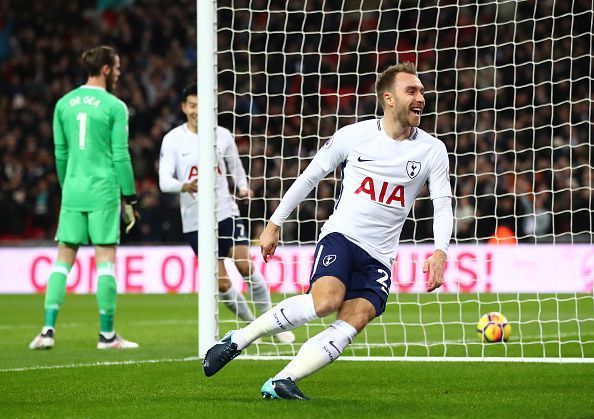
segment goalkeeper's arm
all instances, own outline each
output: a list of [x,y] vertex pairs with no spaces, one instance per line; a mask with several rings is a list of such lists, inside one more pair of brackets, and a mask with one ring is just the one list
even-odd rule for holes
[[138,201],[136,196],[134,176],[130,155],[128,148],[128,115],[126,105],[122,102],[114,107],[114,121],[111,136],[111,142],[114,168],[117,181],[120,187],[124,200],[124,221],[126,225],[126,234],[130,231],[140,217],[137,208]]
[[53,131],[55,151],[55,159],[57,175],[60,186],[63,187],[67,169],[68,158],[69,154],[67,141],[63,129],[60,118],[60,103],[59,101],[54,110],[53,125]]

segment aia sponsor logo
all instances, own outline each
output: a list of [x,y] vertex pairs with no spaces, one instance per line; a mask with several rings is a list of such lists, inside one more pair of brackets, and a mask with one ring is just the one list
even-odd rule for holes
[[[197,165],[192,165],[189,170],[188,173],[187,180],[190,181],[198,177],[199,172],[198,167]],[[217,175],[222,175],[223,173],[221,168],[220,165],[217,165],[216,170]]]
[[370,177],[365,177],[355,192],[355,194],[366,194],[372,201],[394,206],[399,206],[403,208],[405,207],[405,190],[403,185],[392,185],[385,181],[374,181],[374,179]]

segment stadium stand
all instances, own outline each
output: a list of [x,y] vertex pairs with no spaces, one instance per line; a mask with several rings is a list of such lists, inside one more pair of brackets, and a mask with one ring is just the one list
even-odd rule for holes
[[[407,44],[396,34],[420,24],[436,25],[435,9],[423,8],[421,19],[413,12],[326,14],[315,10],[340,10],[342,1],[309,2],[313,11],[306,11],[296,1],[284,28],[274,28],[286,19],[270,19],[270,14],[280,12],[281,2],[253,1],[250,7],[258,16],[246,16],[248,1],[223,0],[219,6],[219,124],[233,131],[256,194],[251,204],[240,209],[253,220],[252,237],[258,237],[261,221],[271,215],[277,201],[327,137],[354,118],[335,116],[349,114],[369,117],[376,114],[373,88],[375,65],[396,62],[397,51],[424,50],[423,54],[401,53],[398,58],[416,60],[428,93],[422,128],[434,127],[450,153],[456,197],[456,238],[463,243],[493,239],[496,226],[504,226],[523,241],[580,241],[579,232],[589,242],[592,229],[592,146],[591,100],[586,93],[592,91],[588,14],[577,13],[592,7],[588,0],[558,3],[553,16],[545,16],[533,2],[524,2],[517,12],[526,19],[505,26],[439,30],[439,51],[429,51],[431,30],[409,31]],[[0,241],[51,240],[56,227],[59,198],[51,138],[51,116],[56,99],[85,79],[76,63],[83,48],[100,43],[113,45],[121,53],[123,74],[116,93],[130,108],[130,145],[142,208],[141,226],[127,240],[156,243],[181,241],[177,201],[158,192],[156,166],[162,135],[180,121],[178,92],[196,77],[195,0],[169,2],[167,8],[157,8],[152,1],[117,2],[66,1],[59,11],[49,2],[0,3]],[[286,224],[284,240],[313,241],[320,223],[330,215],[336,180],[327,180],[318,188],[318,206],[302,207],[295,222]],[[415,207],[416,225],[408,222],[401,239],[421,241],[431,237],[431,208],[422,202]],[[471,16],[449,15],[445,8],[438,19],[462,22]],[[554,50],[548,37],[553,19],[558,43]],[[495,44],[500,45],[496,63],[489,62]],[[495,88],[493,70],[496,65],[499,88]],[[533,25],[532,17],[542,18],[540,25]],[[551,76],[567,82],[550,83]],[[571,11],[574,23],[563,17]]]

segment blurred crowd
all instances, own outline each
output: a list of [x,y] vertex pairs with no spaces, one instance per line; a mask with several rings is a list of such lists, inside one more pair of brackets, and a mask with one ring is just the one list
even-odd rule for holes
[[[182,241],[177,196],[159,194],[157,177],[159,149],[163,135],[182,121],[179,106],[181,90],[196,79],[196,62],[195,1],[170,2],[165,10],[155,2],[88,1],[39,2],[0,2],[0,31],[7,40],[0,57],[0,240],[36,239],[41,240],[53,239],[56,228],[60,196],[53,159],[52,118],[55,103],[64,94],[86,81],[86,74],[80,60],[81,53],[90,47],[105,44],[114,46],[120,55],[122,73],[115,93],[128,105],[130,117],[130,148],[139,195],[142,199],[141,223],[130,236],[122,235],[123,241],[165,242]],[[114,7],[104,9],[105,4]]]
[[[449,152],[456,221],[455,236],[459,242],[487,241],[505,235],[521,241],[591,241],[592,226],[592,100],[593,68],[591,44],[592,6],[591,0],[522,2],[426,1],[399,1],[399,8],[387,4],[362,10],[359,2],[331,0],[297,0],[285,3],[262,0],[219,0],[218,5],[218,123],[233,132],[256,197],[239,203],[242,215],[251,217],[254,239],[284,193],[327,138],[343,125],[381,115],[373,88],[377,73],[396,61],[415,61],[427,93],[421,127],[444,141]],[[51,118],[56,99],[86,80],[78,59],[83,49],[100,44],[114,45],[122,58],[122,73],[116,94],[130,107],[130,147],[142,208],[142,223],[125,241],[157,243],[182,241],[177,197],[159,193],[157,179],[159,149],[163,135],[182,121],[179,106],[181,88],[196,79],[196,1],[172,0],[164,8],[157,1],[61,1],[62,7],[45,2],[14,2],[0,0],[0,240],[51,239],[55,231],[60,197],[53,160]],[[286,242],[315,240],[322,222],[331,214],[340,179],[338,172],[322,182],[286,224],[282,235]],[[402,233],[402,240],[430,241],[432,236],[432,207],[424,189]]]

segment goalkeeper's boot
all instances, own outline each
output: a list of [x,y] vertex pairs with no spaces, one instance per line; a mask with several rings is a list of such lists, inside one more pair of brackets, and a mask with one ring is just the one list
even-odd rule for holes
[[241,350],[237,350],[237,344],[231,341],[231,337],[234,331],[229,331],[223,338],[209,349],[206,354],[203,361],[203,369],[206,376],[209,377],[215,374],[227,364],[241,353]]
[[54,338],[54,329],[50,328],[36,336],[33,340],[29,345],[29,349],[33,350],[40,349],[49,349],[53,348],[55,343]]
[[132,349],[140,347],[137,343],[129,341],[121,337],[120,335],[116,334],[110,339],[107,338],[100,333],[99,336],[99,341],[97,344],[97,349]]
[[294,381],[289,378],[285,379],[274,380],[271,378],[264,383],[261,389],[261,393],[264,399],[310,400],[310,398],[302,393],[297,387]]
[[291,331],[285,331],[277,334],[273,336],[274,340],[275,340],[280,343],[286,344],[290,344],[294,342],[296,338],[295,337],[294,333]]

